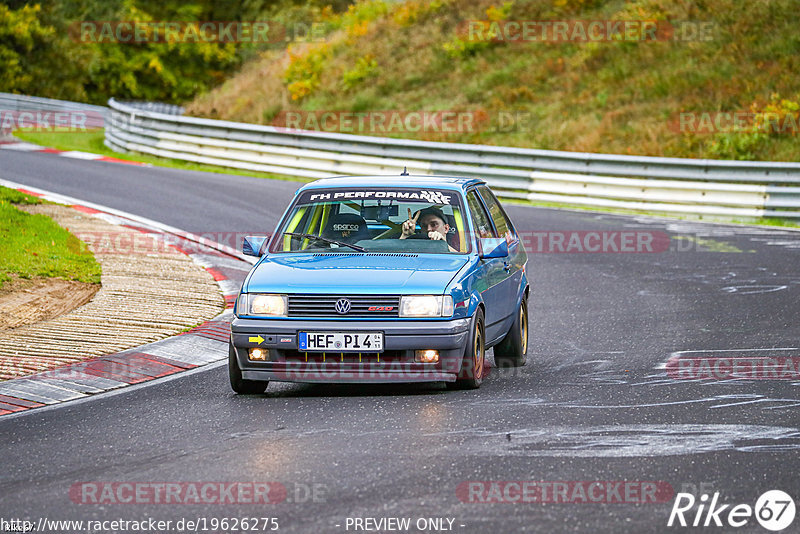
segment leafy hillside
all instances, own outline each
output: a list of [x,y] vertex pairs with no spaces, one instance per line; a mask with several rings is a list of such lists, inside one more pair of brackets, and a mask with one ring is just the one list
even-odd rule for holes
[[[800,98],[800,38],[795,21],[800,5],[796,0],[630,0],[517,0],[500,3],[489,0],[409,0],[398,2],[361,0],[340,16],[324,10],[318,14],[330,32],[326,41],[296,44],[284,49],[263,51],[217,88],[196,98],[187,106],[192,115],[266,124],[281,124],[288,112],[319,112],[331,110],[374,113],[448,110],[470,114],[477,127],[451,133],[431,131],[392,131],[390,136],[577,151],[731,159],[800,160],[796,120]],[[491,23],[547,20],[634,20],[669,22],[686,21],[711,29],[707,39],[677,40],[668,33],[655,41],[525,42],[470,37],[468,21],[478,21],[491,37]],[[681,111],[703,120],[718,112],[750,112],[756,126],[727,127],[713,133],[692,132],[678,126]],[[353,133],[383,134],[369,129]]]

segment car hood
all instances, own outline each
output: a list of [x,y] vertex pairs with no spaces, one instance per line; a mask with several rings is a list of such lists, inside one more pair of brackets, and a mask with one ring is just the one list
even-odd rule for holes
[[419,254],[389,254],[369,253],[363,254],[273,254],[263,259],[253,270],[247,281],[246,292],[296,293],[403,294],[442,294],[447,285],[468,260],[467,255]]

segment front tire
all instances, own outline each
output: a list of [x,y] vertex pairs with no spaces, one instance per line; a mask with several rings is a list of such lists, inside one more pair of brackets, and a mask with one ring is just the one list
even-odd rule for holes
[[527,357],[528,341],[528,310],[527,297],[523,296],[521,303],[516,316],[515,320],[505,338],[494,349],[495,362],[498,368],[509,367],[519,367],[525,365]]
[[485,371],[485,348],[484,325],[484,314],[481,308],[478,308],[473,319],[473,325],[465,351],[463,358],[460,372],[455,382],[446,383],[448,389],[478,389],[482,383]]
[[247,380],[242,378],[242,374],[236,356],[236,352],[233,345],[229,343],[228,369],[231,388],[238,394],[259,394],[264,392],[268,386],[269,381],[263,381]]

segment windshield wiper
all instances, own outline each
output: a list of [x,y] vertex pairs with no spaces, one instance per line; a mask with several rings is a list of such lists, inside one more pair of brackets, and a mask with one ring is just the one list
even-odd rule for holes
[[351,248],[359,252],[366,252],[366,249],[360,246],[340,241],[330,239],[310,234],[293,232],[284,232],[283,235],[287,235],[304,238],[318,240],[331,244],[334,244]]

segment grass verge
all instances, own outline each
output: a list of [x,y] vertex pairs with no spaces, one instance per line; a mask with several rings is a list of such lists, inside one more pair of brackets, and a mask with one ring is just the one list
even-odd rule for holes
[[5,187],[0,187],[0,256],[0,289],[8,281],[15,277],[27,279],[35,277],[57,277],[89,283],[98,284],[101,280],[101,268],[85,244],[45,215],[25,213],[14,205],[42,203],[39,199]]

